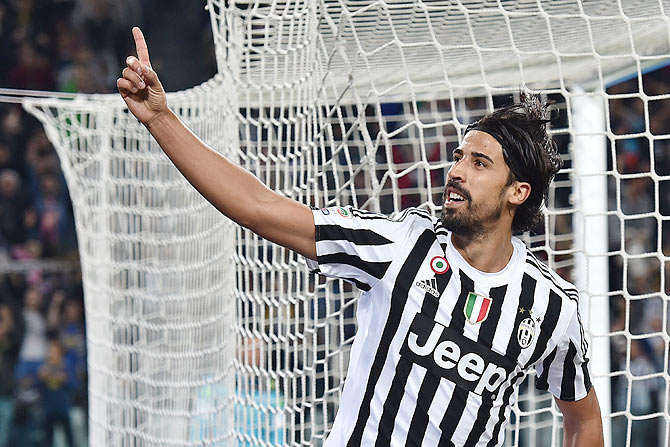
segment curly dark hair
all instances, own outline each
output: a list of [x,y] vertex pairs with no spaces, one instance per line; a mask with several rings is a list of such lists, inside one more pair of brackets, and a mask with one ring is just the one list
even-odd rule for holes
[[546,126],[550,121],[547,110],[549,103],[542,103],[538,97],[524,88],[520,93],[520,102],[505,106],[483,117],[466,128],[465,134],[471,130],[479,130],[487,133],[496,139],[501,145],[505,162],[510,170],[509,185],[516,181],[528,182],[531,186],[530,196],[517,209],[512,224],[513,232],[523,232],[529,230],[541,220],[541,209],[546,200],[550,183],[563,164],[555,144],[547,132]]

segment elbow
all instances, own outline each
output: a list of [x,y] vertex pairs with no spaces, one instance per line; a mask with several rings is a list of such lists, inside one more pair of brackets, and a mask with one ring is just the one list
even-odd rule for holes
[[274,193],[270,194],[259,194],[249,201],[249,205],[245,206],[246,211],[240,214],[240,218],[236,220],[239,225],[250,230],[259,236],[264,237],[266,233],[268,225],[271,225],[272,213],[270,210],[272,206]]
[[592,418],[581,420],[568,419],[564,418],[563,426],[564,430],[564,445],[574,447],[580,446],[597,447],[602,447],[604,442],[601,422],[600,418]]
[[253,219],[242,217],[243,218],[233,219],[239,226],[248,229],[255,233],[257,233],[257,225],[258,225],[254,219]]

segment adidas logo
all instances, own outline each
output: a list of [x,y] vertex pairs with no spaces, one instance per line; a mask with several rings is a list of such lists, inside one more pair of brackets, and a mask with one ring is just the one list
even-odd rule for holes
[[416,282],[416,286],[426,291],[437,299],[440,295],[437,289],[437,282],[436,278],[432,278],[428,280],[421,280]]

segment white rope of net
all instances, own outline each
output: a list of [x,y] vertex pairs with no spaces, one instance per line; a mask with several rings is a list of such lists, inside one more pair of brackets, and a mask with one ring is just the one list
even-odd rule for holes
[[[616,142],[641,137],[657,143],[668,139],[649,128],[649,102],[667,100],[667,94],[604,94],[607,84],[625,72],[641,81],[643,71],[669,57],[667,5],[662,2],[543,2],[537,1],[383,2],[224,2],[212,0],[209,4],[221,77],[194,90],[171,95],[169,102],[200,135],[282,194],[315,206],[348,204],[392,214],[412,204],[437,213],[449,153],[460,141],[464,127],[524,84],[542,90],[568,118],[551,130],[555,138],[589,136],[605,137],[613,152]],[[82,254],[89,321],[101,322],[91,329],[92,365],[92,431],[94,439],[136,439],[143,445],[192,445],[196,438],[214,445],[229,440],[256,445],[320,445],[330,428],[348,366],[348,352],[355,326],[356,293],[342,282],[315,280],[295,255],[261,240],[247,230],[236,228],[234,236],[176,172],[144,131],[124,110],[121,99],[115,96],[27,99],[25,105],[45,122],[61,158],[75,203]],[[574,268],[574,256],[620,256],[626,282],[630,264],[648,258],[659,264],[660,293],[637,296],[624,291],[606,291],[608,299],[622,293],[628,310],[632,302],[661,295],[663,327],[668,326],[663,264],[669,262],[658,241],[655,248],[633,254],[624,249],[626,222],[653,218],[660,236],[665,217],[658,207],[660,183],[669,179],[656,173],[653,164],[646,172],[621,174],[615,169],[583,174],[583,181],[604,176],[614,181],[616,207],[602,212],[582,211],[585,216],[614,218],[620,223],[620,251],[589,251],[573,244],[575,204],[569,200],[578,171],[572,166],[564,170],[553,187],[543,234],[525,237],[533,249],[546,255],[549,266],[566,272]],[[587,87],[588,95],[604,101],[609,122],[609,101],[636,98],[644,101],[645,131],[620,135],[609,128],[584,133],[576,129],[572,108],[574,83]],[[514,410],[519,418],[509,432],[528,433],[540,442],[558,442],[560,419],[550,399],[523,392]],[[637,178],[649,179],[654,183],[655,209],[628,215],[622,203],[620,183]],[[631,335],[629,312],[623,330],[590,333],[606,341],[620,333],[629,340],[660,336],[667,366],[668,338],[665,331]],[[623,372],[600,372],[599,379],[622,375],[629,380],[644,380],[632,373],[629,359]],[[128,247],[143,246],[135,259],[123,260],[116,247]],[[632,421],[630,386],[625,411],[604,416]],[[663,417],[668,442],[668,409],[644,417]],[[162,343],[151,338],[158,328],[164,329]],[[205,342],[202,338],[206,327],[217,333]],[[595,295],[583,288],[587,308]],[[98,183],[100,173],[113,174],[111,179]],[[139,275],[109,275],[134,269]],[[225,338],[214,327],[230,329]],[[562,156],[573,161],[566,144]],[[230,292],[235,300],[219,299]],[[661,376],[668,383],[666,365]]]

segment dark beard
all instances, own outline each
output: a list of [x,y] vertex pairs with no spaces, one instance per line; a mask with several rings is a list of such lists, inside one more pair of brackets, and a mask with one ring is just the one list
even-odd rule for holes
[[459,216],[454,213],[447,212],[443,206],[440,219],[444,227],[456,235],[468,240],[476,240],[484,237],[487,230],[487,223],[498,220],[502,214],[504,203],[500,200],[497,207],[488,216],[483,216],[478,213],[477,206],[473,207],[469,200],[467,206],[468,216]]
[[479,239],[484,234],[485,230],[484,226],[481,220],[475,219],[471,216],[457,216],[454,214],[447,214],[443,207],[441,218],[442,225],[448,230],[457,235],[469,240]]

